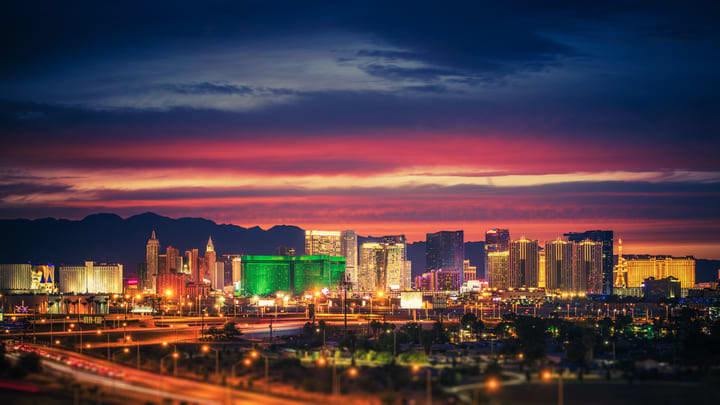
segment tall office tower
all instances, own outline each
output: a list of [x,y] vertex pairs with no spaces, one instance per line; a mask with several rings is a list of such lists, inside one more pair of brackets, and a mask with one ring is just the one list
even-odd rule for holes
[[595,242],[586,240],[581,242],[574,244],[574,258],[573,281],[574,291],[592,294],[602,294],[602,242]]
[[477,279],[477,270],[475,266],[471,266],[470,264],[470,260],[464,260],[463,263],[463,279],[466,283],[466,281],[475,280]]
[[61,266],[59,269],[59,293],[94,294],[118,294],[122,293],[122,282],[123,266],[120,264],[97,264],[91,261],[87,261],[84,266]]
[[523,238],[511,242],[509,252],[509,286],[514,288],[525,287],[538,287],[538,240],[530,240]]
[[358,289],[361,291],[376,291],[378,284],[378,280],[385,280],[384,267],[384,261],[385,259],[384,248],[380,243],[374,242],[368,242],[361,245],[359,251]]
[[645,279],[652,277],[656,279],[663,279],[671,276],[676,278],[680,281],[682,289],[693,288],[695,284],[695,260],[692,256],[682,257],[660,256],[635,255],[631,256],[627,256],[626,262],[627,282],[627,287],[634,288],[640,288]]
[[158,259],[160,243],[156,236],[155,230],[153,230],[151,237],[148,241],[146,247],[147,278],[144,282],[143,288],[155,291],[156,287],[157,276],[159,268]]
[[538,287],[542,288],[546,288],[546,283],[545,260],[545,251],[543,247],[539,247],[538,258]]
[[[232,258],[232,262],[231,267],[232,265],[232,282],[233,286],[237,286],[241,279],[242,275],[241,270],[242,272],[242,265],[241,258],[242,257],[238,256]],[[236,290],[240,290],[237,287]]]
[[385,268],[384,272],[386,276],[384,283],[379,283],[379,289],[403,290],[409,288],[408,280],[410,276],[406,272],[407,268],[406,247],[405,243],[392,241],[382,244],[385,251],[385,261],[384,259]]
[[341,250],[342,254],[346,259],[346,273],[347,281],[351,283],[355,287],[358,283],[358,245],[356,232],[352,230],[343,230],[340,237],[341,243]]
[[200,273],[199,258],[199,249],[193,249],[185,252],[185,260],[188,266],[188,271],[191,276],[191,280],[196,283],[202,281]]
[[488,252],[487,259],[488,270],[487,273],[489,285],[491,288],[503,289],[508,287],[509,274],[509,251],[502,251],[498,252],[492,251],[494,252]]
[[411,260],[405,260],[404,279],[404,283],[402,287],[400,288],[403,290],[407,290],[411,289],[412,285],[412,264]]
[[613,276],[614,263],[613,256],[613,231],[607,230],[593,230],[580,233],[575,233],[571,232],[563,235],[571,242],[581,242],[587,239],[594,242],[603,242],[602,253],[602,258],[603,264],[602,269],[603,273],[602,278],[602,294],[611,295],[613,292],[614,277]]
[[545,270],[546,276],[545,281],[547,289],[554,290],[571,291],[573,288],[573,243],[558,238],[554,241],[547,241],[544,248],[545,254]]
[[167,262],[167,272],[181,272],[182,268],[182,258],[180,255],[179,250],[169,245],[166,250]]
[[486,248],[487,252],[496,252],[509,251],[510,237],[510,233],[508,229],[499,229],[495,228],[487,231],[486,234]]
[[138,284],[139,284],[138,288],[142,291],[145,287],[145,280],[147,280],[147,263],[143,262],[138,264],[137,271]]
[[224,262],[220,261],[215,263],[215,266],[212,272],[211,277],[211,285],[214,290],[222,290],[224,286]]
[[317,255],[344,256],[341,247],[341,232],[336,231],[305,230],[305,255]]
[[[465,255],[464,246],[464,232],[460,230],[458,231],[443,231],[426,234],[426,271],[435,271],[439,270],[448,271],[452,271],[458,273],[459,284],[463,283],[463,263]],[[456,285],[454,289],[459,289],[460,285]]]
[[213,275],[211,275],[215,272],[216,266],[216,254],[213,243],[211,237],[209,237],[208,242],[206,247],[205,258],[205,271],[204,278],[209,279],[207,280],[212,280]]
[[164,274],[169,273],[168,268],[167,254],[159,254],[158,257],[158,275],[160,274]]

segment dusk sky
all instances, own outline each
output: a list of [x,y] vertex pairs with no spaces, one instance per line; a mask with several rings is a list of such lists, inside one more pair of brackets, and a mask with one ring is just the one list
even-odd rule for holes
[[309,229],[355,229],[360,235],[406,234],[410,240],[424,240],[426,231],[465,229],[466,240],[481,240],[489,227],[509,227],[513,236],[550,240],[565,232],[612,228],[624,240],[625,252],[685,255],[720,259],[720,8],[713,2],[490,2],[351,2],[210,1],[26,2],[0,5],[0,137],[0,218],[81,218],[91,213],[112,212],[124,216],[150,211],[173,217],[196,216],[243,226],[289,224]]

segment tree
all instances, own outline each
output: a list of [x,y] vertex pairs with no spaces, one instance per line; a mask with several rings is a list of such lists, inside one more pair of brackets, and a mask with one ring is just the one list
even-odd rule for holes
[[234,322],[228,322],[224,325],[223,330],[226,339],[232,339],[241,335],[242,335],[242,331],[241,333],[236,327]]
[[379,330],[382,328],[382,324],[380,321],[376,320],[372,320],[370,323],[370,328],[372,329],[373,333],[373,334],[376,338],[378,335]]
[[472,313],[468,312],[463,315],[460,321],[461,324],[464,329],[471,330],[473,324],[477,321],[477,317]]
[[352,366],[355,366],[355,354],[357,350],[357,337],[354,332],[349,332],[339,343],[340,347],[345,348],[350,352],[351,356],[351,362]]

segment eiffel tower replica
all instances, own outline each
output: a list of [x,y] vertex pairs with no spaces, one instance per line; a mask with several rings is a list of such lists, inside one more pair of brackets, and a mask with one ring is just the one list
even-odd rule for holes
[[627,287],[627,272],[626,261],[623,256],[622,249],[622,241],[621,237],[618,241],[618,262],[614,269],[615,276],[614,287]]

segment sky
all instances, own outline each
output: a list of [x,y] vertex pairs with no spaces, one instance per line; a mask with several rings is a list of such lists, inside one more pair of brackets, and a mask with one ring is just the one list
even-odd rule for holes
[[482,240],[488,227],[509,227],[513,236],[549,240],[569,231],[612,228],[623,240],[625,252],[683,255],[720,259],[720,98],[720,7],[711,2],[619,2],[533,1],[523,2],[351,1],[343,2],[223,1],[129,1],[85,2],[27,1],[0,5],[0,138],[0,218],[81,218],[91,213],[111,212],[126,216],[149,211],[174,217],[196,216],[243,226],[289,224],[309,229],[355,229],[360,234],[406,234],[410,240],[423,240],[427,231],[465,229],[466,240]]

